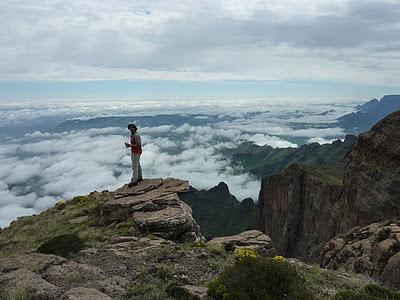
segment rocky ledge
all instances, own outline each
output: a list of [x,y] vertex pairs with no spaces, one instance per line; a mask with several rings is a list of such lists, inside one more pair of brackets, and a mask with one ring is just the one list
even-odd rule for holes
[[363,274],[374,278],[393,288],[400,290],[400,222],[387,222],[385,223],[374,223],[364,227],[355,227],[343,236],[337,237],[326,244],[321,253],[321,266],[334,270],[343,268],[347,271]]
[[191,208],[179,198],[179,193],[187,192],[190,188],[188,181],[181,180],[170,178],[164,179],[158,178],[145,180],[133,187],[124,186],[109,194],[108,199],[104,204],[103,209],[103,221],[108,224],[113,224],[130,219],[134,222],[142,233],[150,233],[167,239],[180,240],[201,240],[202,238],[199,227],[193,218]]

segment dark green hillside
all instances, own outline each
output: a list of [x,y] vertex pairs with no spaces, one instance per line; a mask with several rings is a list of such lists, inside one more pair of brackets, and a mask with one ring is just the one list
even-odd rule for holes
[[263,146],[259,146],[253,143],[249,142],[244,143],[235,149],[230,149],[225,152],[236,164],[242,166],[245,171],[256,175],[262,177],[281,172],[287,167],[293,163],[298,163],[314,165],[328,165],[341,163],[346,155],[351,149],[357,140],[356,136],[347,135],[344,141],[337,140],[330,144],[325,144],[321,145],[317,143],[307,144],[297,148],[274,148],[267,145]]
[[237,234],[247,229],[254,228],[256,219],[256,205],[254,204],[252,199],[248,198],[240,202],[232,195],[230,193],[228,187],[225,183],[221,182],[216,186],[208,191],[202,190],[197,190],[193,188],[188,192],[181,194],[181,199],[189,205],[193,211],[193,217],[200,226],[204,236],[209,237],[221,236]]

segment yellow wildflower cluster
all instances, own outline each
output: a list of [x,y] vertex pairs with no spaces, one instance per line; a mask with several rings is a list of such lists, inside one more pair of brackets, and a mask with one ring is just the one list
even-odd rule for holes
[[280,255],[276,256],[272,259],[275,263],[276,262],[280,263],[285,262],[285,258],[282,256],[278,256]]
[[55,204],[55,208],[59,209],[60,210],[64,209],[66,205],[66,204],[65,200],[61,200],[56,203]]
[[91,200],[91,198],[87,196],[77,196],[76,199],[77,197],[80,203],[85,203]]
[[247,248],[239,248],[234,251],[234,258],[239,261],[243,259],[244,258],[256,258],[256,253],[253,249]]

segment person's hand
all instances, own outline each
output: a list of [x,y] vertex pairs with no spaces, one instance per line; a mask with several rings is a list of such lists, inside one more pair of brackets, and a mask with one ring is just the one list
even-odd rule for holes
[[126,149],[127,148],[132,146],[130,144],[125,142]]

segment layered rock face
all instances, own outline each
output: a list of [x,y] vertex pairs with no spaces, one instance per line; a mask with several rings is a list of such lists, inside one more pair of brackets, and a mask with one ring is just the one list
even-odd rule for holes
[[365,225],[387,219],[400,219],[400,111],[391,114],[378,123],[369,131],[360,135],[356,147],[352,152],[346,170],[344,177],[344,190],[342,202],[342,221],[341,230],[345,231],[356,225]]
[[111,224],[130,219],[135,223],[140,231],[144,233],[150,233],[167,239],[180,240],[193,240],[202,239],[199,227],[193,218],[191,208],[179,198],[179,194],[188,191],[190,187],[188,181],[185,181],[171,178],[165,179],[158,178],[145,180],[136,186],[132,187],[124,186],[109,195],[109,200],[104,203],[103,210],[103,218],[104,222]]
[[371,276],[396,289],[400,289],[400,222],[396,223],[373,223],[365,227],[355,227],[346,234],[340,237],[336,237],[326,244],[321,253],[321,266],[331,269],[337,269],[342,267],[346,270]]
[[342,192],[341,181],[326,167],[322,169],[297,164],[293,164],[281,174],[269,176],[263,179],[259,198],[257,222],[260,229],[272,238],[278,253],[288,257],[297,257],[315,260],[318,256],[319,250],[318,245],[332,238],[336,234],[338,215],[338,201]]

